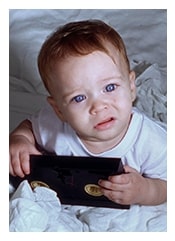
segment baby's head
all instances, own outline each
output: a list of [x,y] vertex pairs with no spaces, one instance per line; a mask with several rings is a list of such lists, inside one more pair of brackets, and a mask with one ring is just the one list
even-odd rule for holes
[[63,122],[67,122],[74,130],[87,148],[94,153],[99,153],[111,148],[121,141],[126,132],[130,122],[132,113],[132,104],[135,98],[135,75],[133,71],[130,71],[129,63],[123,41],[116,31],[101,21],[85,21],[70,23],[60,28],[50,36],[43,46],[39,55],[38,61],[39,69],[42,78],[47,89],[51,95],[48,100],[57,115]]
[[99,20],[88,20],[86,21],[72,22],[65,25],[61,27],[50,36],[45,42],[42,47],[38,57],[38,65],[40,74],[45,86],[48,91],[52,94],[52,74],[54,70],[56,64],[63,60],[72,56],[80,56],[87,55],[95,51],[100,51],[105,53],[110,56],[115,63],[115,59],[114,57],[116,52],[120,55],[123,62],[128,72],[130,71],[129,61],[126,52],[125,46],[123,41],[119,34],[111,27],[103,22]]

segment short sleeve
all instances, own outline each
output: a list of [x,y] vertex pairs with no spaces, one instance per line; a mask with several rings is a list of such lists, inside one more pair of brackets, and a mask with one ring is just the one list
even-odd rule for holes
[[37,144],[43,149],[48,152],[50,152],[62,155],[66,153],[69,154],[69,148],[66,143],[65,139],[64,130],[64,123],[59,119],[54,111],[51,106],[47,103],[36,115],[31,116],[30,121],[31,121],[34,134]]
[[142,162],[141,160],[141,168],[144,175],[148,177],[161,179],[166,180],[167,178],[167,143],[166,139],[167,135],[165,130],[161,127],[155,123],[152,123],[152,121],[147,122],[147,119],[146,122],[145,129],[143,132],[144,134],[141,139],[144,141],[140,142],[140,147],[142,151],[141,155],[144,161]]

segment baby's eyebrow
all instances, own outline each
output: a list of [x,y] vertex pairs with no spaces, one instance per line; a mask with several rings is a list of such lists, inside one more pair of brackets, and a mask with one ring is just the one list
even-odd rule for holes
[[77,95],[78,91],[81,91],[79,89],[75,89],[71,91],[64,94],[62,97],[64,99],[69,98],[67,97],[72,96]]
[[117,75],[119,76],[113,76],[105,78],[102,79],[103,82],[112,80],[121,79],[121,75]]

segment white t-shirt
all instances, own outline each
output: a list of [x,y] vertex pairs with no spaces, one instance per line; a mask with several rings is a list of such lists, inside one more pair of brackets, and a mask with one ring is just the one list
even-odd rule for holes
[[32,122],[33,130],[36,140],[40,147],[49,152],[53,152],[59,155],[89,156],[112,157],[120,157],[124,165],[126,164],[134,168],[139,172],[145,176],[153,178],[158,178],[166,180],[167,176],[166,168],[167,164],[167,156],[166,149],[167,151],[166,136],[166,131],[160,126],[155,122],[151,120],[138,110],[135,108],[133,108],[133,116],[130,125],[126,134],[120,143],[116,146],[110,150],[100,154],[96,155],[88,151],[76,134],[74,130],[66,123],[61,122],[49,104],[47,104],[36,116],[32,116],[30,120]]

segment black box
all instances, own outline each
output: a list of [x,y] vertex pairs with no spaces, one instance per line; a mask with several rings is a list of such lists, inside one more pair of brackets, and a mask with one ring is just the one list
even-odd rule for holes
[[118,175],[124,173],[123,165],[120,158],[92,157],[59,156],[53,155],[30,155],[30,167],[31,171],[29,175],[25,176],[25,178],[14,177],[10,176],[10,181],[16,188],[21,181],[27,179],[29,182],[32,188],[34,188],[37,186],[45,186],[52,189],[57,192],[57,194],[62,204],[79,205],[102,207],[106,207],[124,209],[129,209],[130,205],[123,205],[112,202],[103,195],[102,194],[98,185],[98,179],[107,179],[111,175]]

